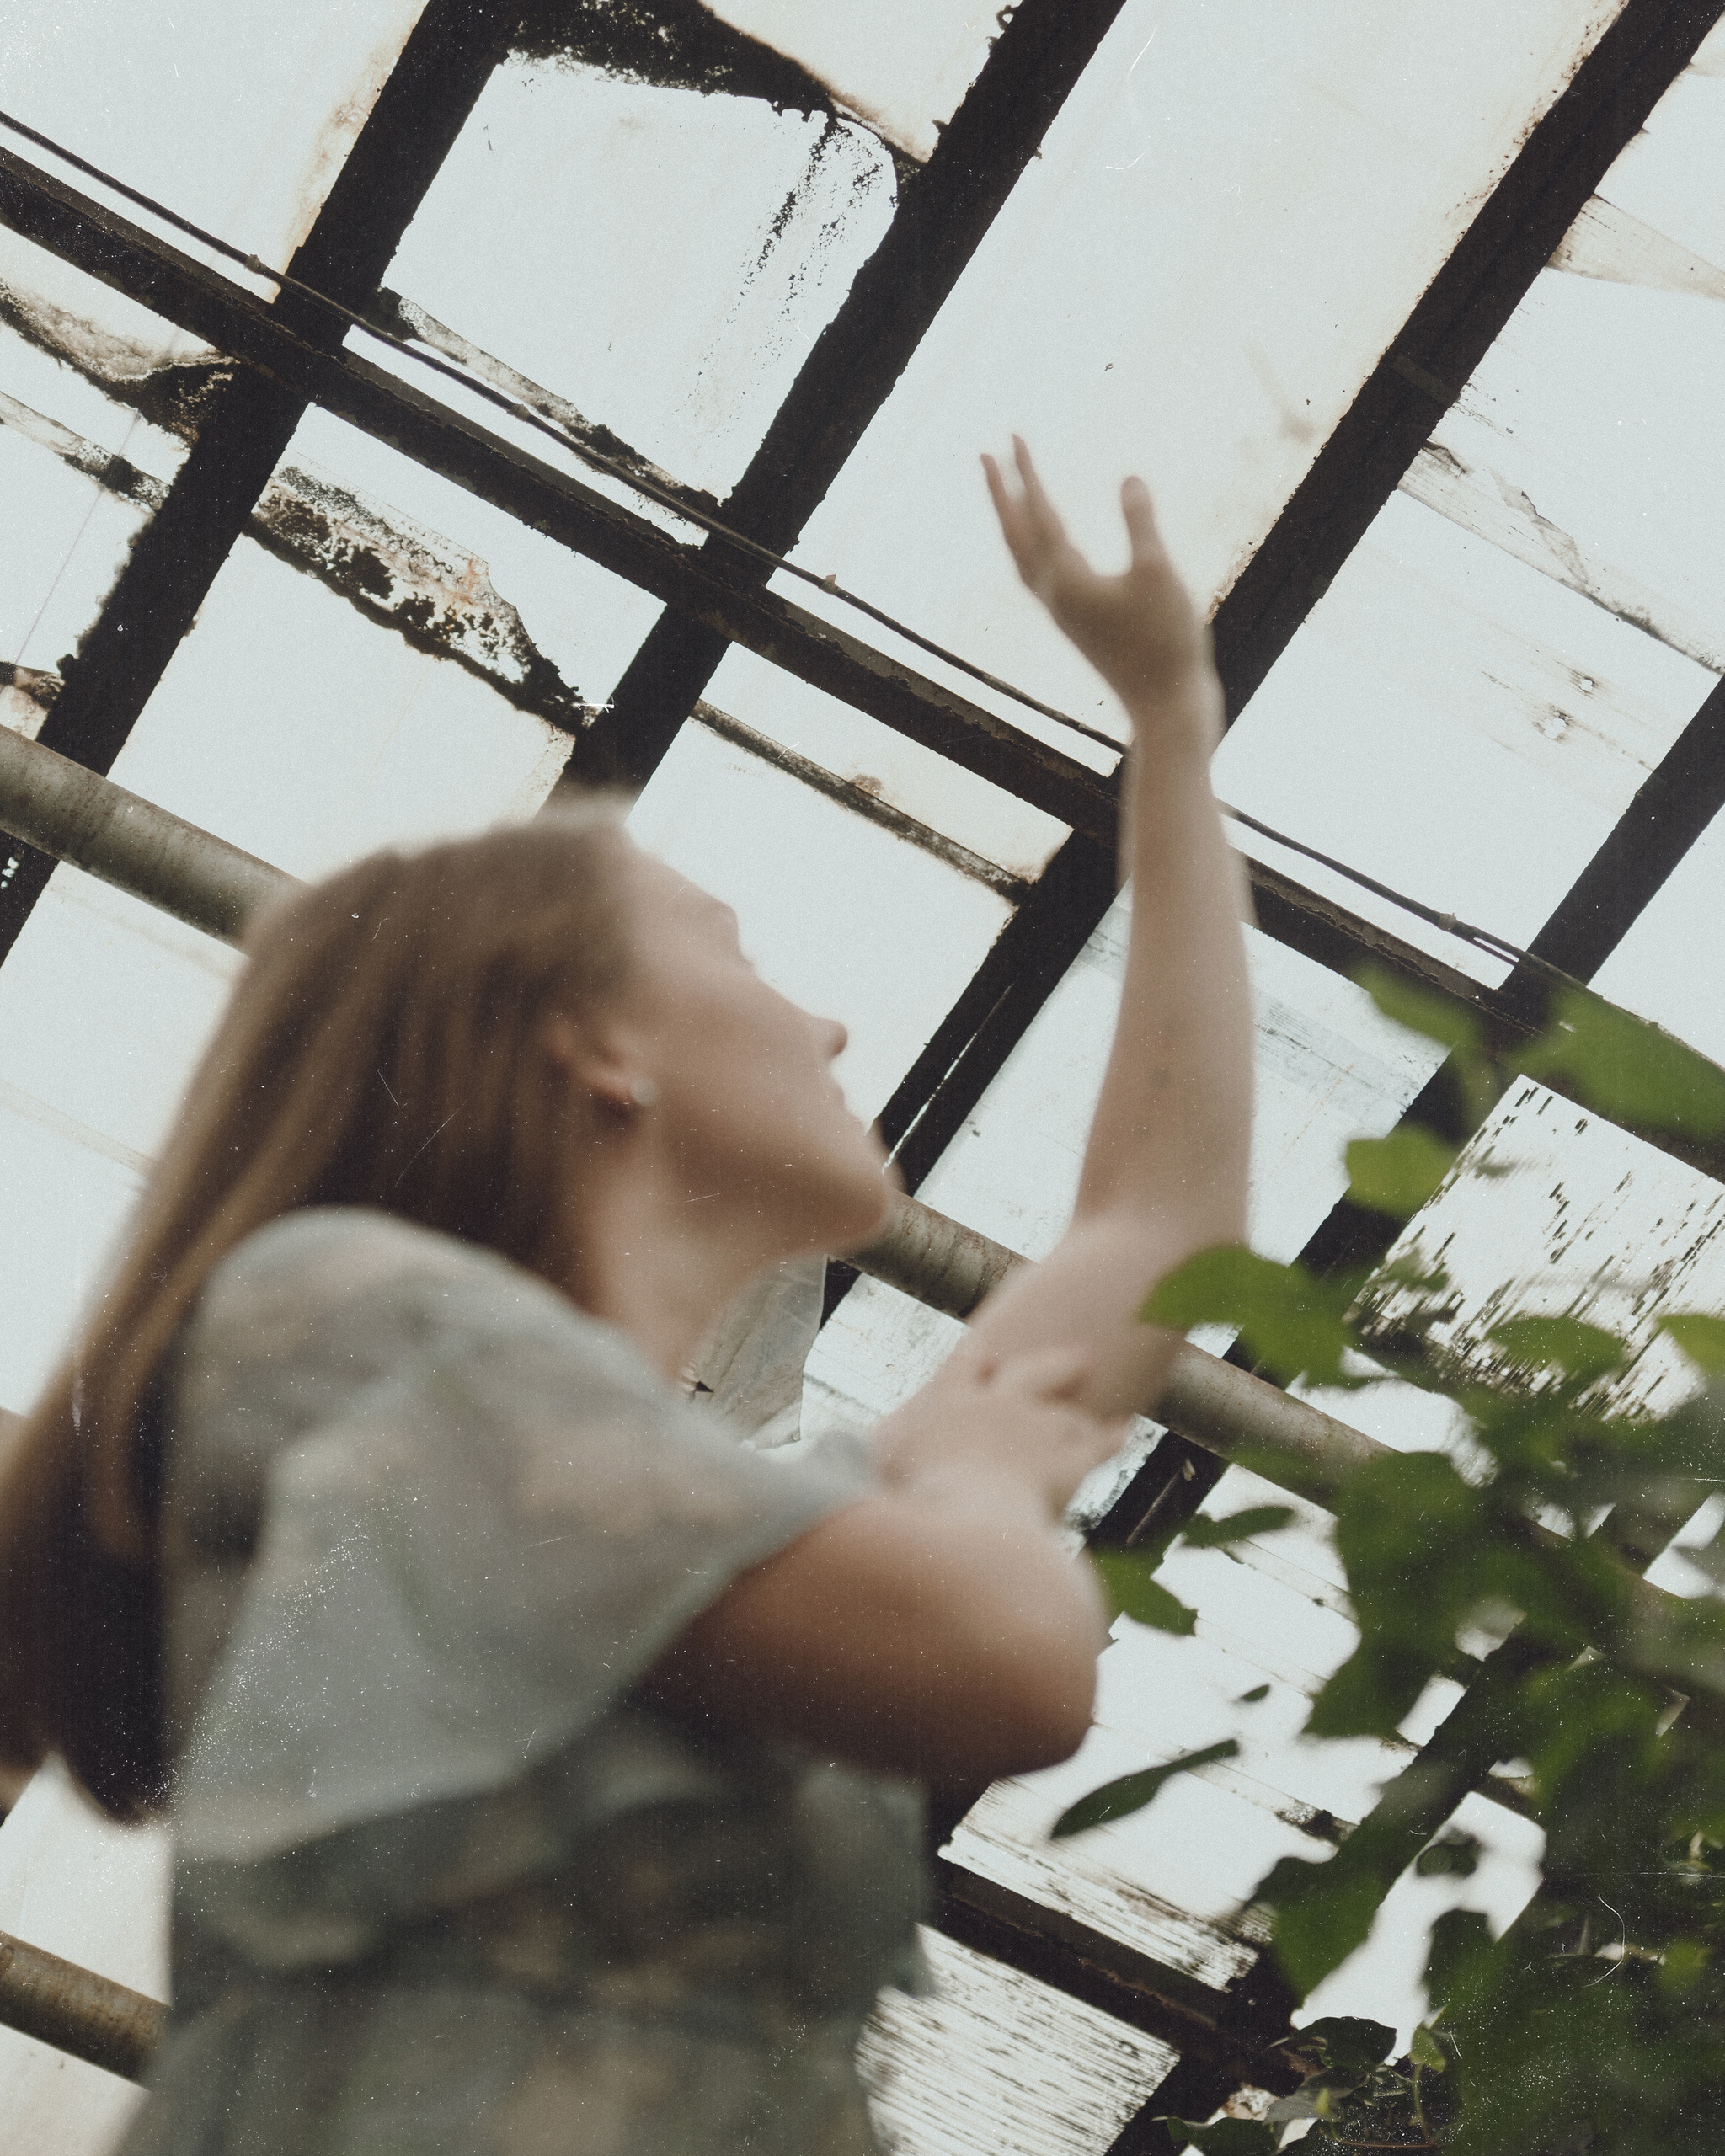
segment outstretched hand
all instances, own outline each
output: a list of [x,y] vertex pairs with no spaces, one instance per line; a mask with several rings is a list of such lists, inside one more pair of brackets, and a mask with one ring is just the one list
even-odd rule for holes
[[1124,481],[1120,500],[1132,552],[1129,568],[1119,576],[1099,574],[1071,541],[1039,479],[1025,443],[1013,436],[1019,489],[1014,489],[992,456],[981,459],[1001,530],[1023,583],[1044,603],[1057,624],[1104,677],[1137,719],[1146,716],[1159,701],[1207,674],[1208,635],[1160,540],[1147,488],[1139,478]]

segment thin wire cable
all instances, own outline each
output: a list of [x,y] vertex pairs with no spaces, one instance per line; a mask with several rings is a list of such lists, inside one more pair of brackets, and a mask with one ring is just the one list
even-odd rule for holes
[[[584,462],[756,559],[836,597],[915,646],[1063,727],[1123,755],[1126,745],[1114,737],[1073,718],[937,643],[846,588],[786,558],[584,442],[570,430],[467,371],[374,323],[342,302],[215,235],[3,110],[1,125],[216,253],[325,307],[354,328],[549,436]],[[1502,963],[1528,966],[1554,983],[1584,985],[1547,962],[1486,930],[1417,900],[1226,803],[1218,803],[1226,815],[1296,855],[1307,858]]]

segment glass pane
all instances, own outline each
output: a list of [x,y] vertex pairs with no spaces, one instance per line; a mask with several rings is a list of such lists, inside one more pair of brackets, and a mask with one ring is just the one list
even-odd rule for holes
[[740,647],[731,647],[705,694],[708,702],[841,777],[846,778],[1012,873],[1034,880],[1067,834],[1064,824]]
[[1525,946],[1530,942],[1713,685],[1706,669],[1405,494],[1390,500],[1230,732],[1215,760],[1216,788],[1230,802],[1416,899]]
[[638,802],[629,821],[636,838],[735,908],[745,946],[766,978],[807,1009],[842,1019],[852,1038],[836,1068],[852,1110],[866,1119],[876,1115],[1005,924],[1009,909],[992,890],[694,725],[686,727]]
[[562,766],[565,739],[544,721],[511,706],[493,688],[451,661],[431,657],[374,624],[344,598],[243,540],[238,545],[113,769],[116,782],[297,876],[316,876],[382,843],[470,828],[537,806]]
[[[170,1852],[166,1828],[115,1826],[103,1820],[59,1771],[46,1768],[35,1777],[7,1819],[0,1844],[0,1929],[158,1999],[168,1995],[167,1906]],[[142,2099],[142,2090],[7,2026],[0,2029],[0,2089],[11,2143],[19,2149],[53,2149],[57,2156],[105,2156]]]
[[[1725,362],[1725,302],[1705,291],[1677,291],[1545,270],[1432,438],[1481,493],[1532,525],[1556,574],[1567,570],[1630,616],[1651,611],[1654,635],[1668,608],[1679,623],[1673,642],[1701,633],[1714,659],[1725,664],[1725,609],[1718,574],[1725,535],[1717,490],[1725,483],[1725,440],[1716,426],[1699,423],[1698,385],[1716,378]],[[1655,595],[1653,610],[1636,601],[1643,592]],[[1632,597],[1617,601],[1618,584],[1627,584]]]
[[1725,265],[1725,192],[1702,178],[1713,170],[1720,125],[1725,116],[1725,28],[1715,28],[1641,131],[1616,160],[1599,190],[1602,198],[1716,265]]
[[[222,238],[280,268],[305,235],[423,7],[423,0],[307,0],[290,8],[225,0],[57,0],[54,7],[8,7],[3,24],[7,108],[19,118]],[[45,155],[8,135],[6,147],[23,155]]]
[[809,8],[799,0],[713,0],[713,13],[801,63],[848,109],[866,119],[912,157],[927,159],[937,144],[939,124],[949,119],[982,63],[1001,19],[993,0],[852,0],[845,8]]
[[[182,461],[192,404],[210,376],[209,355],[161,320],[0,227],[0,662],[55,675],[92,622],[134,542]],[[44,712],[39,702],[0,691],[5,722],[34,733]]]
[[610,76],[585,65],[515,60],[493,77],[409,231],[390,272],[390,283],[430,315],[572,403],[685,483],[723,495],[743,470],[805,355],[889,221],[896,187],[890,154],[867,129],[827,114],[775,109],[763,97],[718,94]]
[[0,1098],[0,1160],[6,1197],[6,1227],[0,1237],[0,1297],[3,1297],[7,1323],[0,1328],[0,1403],[16,1412],[26,1412],[65,1351],[68,1331],[96,1283],[101,1259],[130,1209],[140,1181],[136,1171],[34,1115],[19,1114],[8,1097]]
[[140,1178],[165,1134],[186,1075],[217,1019],[242,963],[238,953],[106,884],[63,866],[56,870],[0,971],[0,1081],[71,1121],[66,1134],[104,1154]]
[[1466,1881],[1451,1876],[1419,1877],[1410,1870],[1402,1874],[1381,1906],[1365,1944],[1312,1992],[1300,2012],[1301,2023],[1326,2015],[1354,2015],[1389,2023],[1397,2029],[1397,2048],[1404,2048],[1430,2008],[1423,1981],[1430,1925],[1451,1908],[1477,1909],[1486,1914],[1494,1934],[1500,1935],[1520,1913],[1538,1888],[1546,1837],[1532,1822],[1481,1796],[1470,1795],[1455,1808],[1452,1823],[1481,1844],[1477,1869]]
[[[1352,1137],[1382,1134],[1436,1065],[1434,1048],[1383,1020],[1360,990],[1255,931],[1247,937],[1257,1011],[1258,1086],[1254,1118],[1252,1238],[1257,1249],[1281,1258],[1292,1257],[1346,1187],[1342,1150]],[[1063,1230],[1076,1193],[1079,1169],[1118,1009],[1129,900],[1123,895],[1032,1025],[922,1188],[926,1201],[1028,1256],[1042,1256]]]
[[928,1998],[884,1992],[864,2033],[857,2056],[879,2130],[889,2156],[1099,2156],[1165,2076],[1175,2057],[1167,2047],[1113,2018],[935,1933],[924,1931],[923,1942],[937,1990]]
[[1131,0],[804,538],[798,558],[1081,718],[1104,709],[1097,684],[1019,591],[993,532],[975,458],[1017,429],[1037,446],[1078,539],[1109,559],[1119,554],[1117,479],[1135,467],[1151,480],[1174,554],[1206,606],[1226,590],[1537,117],[1558,93],[1617,8],[1463,0],[1442,13],[1327,0],[1292,9],[1263,0],[1219,10]]

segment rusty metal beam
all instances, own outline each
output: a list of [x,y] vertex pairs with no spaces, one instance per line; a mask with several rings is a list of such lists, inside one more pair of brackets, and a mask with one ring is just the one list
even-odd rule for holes
[[127,2080],[141,2081],[166,2028],[169,2009],[162,2003],[7,1934],[0,1933],[0,2024]]
[[[487,563],[314,469],[280,466],[261,495],[246,526],[248,536],[415,647],[461,666],[510,702],[573,735],[580,730],[589,709],[529,634],[515,607],[494,586]],[[713,706],[699,702],[690,716],[704,729],[993,890],[1012,906],[1023,900],[1031,883],[893,805],[868,782],[844,777]],[[153,510],[167,488],[103,447],[0,392],[0,426],[23,433],[115,494]],[[58,676],[0,664],[0,696],[24,694],[41,707],[26,730],[34,735],[63,686]],[[6,683],[22,671],[30,671],[29,689]],[[56,355],[76,366],[78,355],[61,346]]]

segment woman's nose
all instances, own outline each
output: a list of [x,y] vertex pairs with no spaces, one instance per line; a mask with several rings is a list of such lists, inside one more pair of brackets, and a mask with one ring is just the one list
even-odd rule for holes
[[849,1036],[846,1027],[836,1019],[821,1018],[815,1021],[818,1035],[822,1038],[828,1059],[833,1060],[841,1054],[848,1043]]

